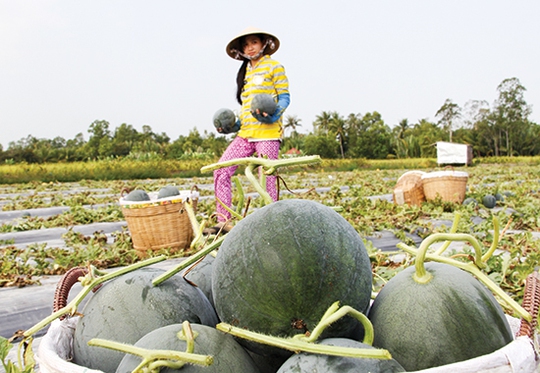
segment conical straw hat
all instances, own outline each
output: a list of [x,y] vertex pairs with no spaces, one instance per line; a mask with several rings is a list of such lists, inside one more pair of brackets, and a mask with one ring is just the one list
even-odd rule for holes
[[227,53],[231,58],[239,60],[243,60],[239,53],[242,52],[242,47],[241,49],[240,42],[241,38],[250,35],[262,34],[271,40],[266,49],[265,53],[270,55],[274,53],[279,49],[280,43],[278,38],[272,34],[260,29],[253,27],[248,27],[235,37],[229,42],[226,48]]

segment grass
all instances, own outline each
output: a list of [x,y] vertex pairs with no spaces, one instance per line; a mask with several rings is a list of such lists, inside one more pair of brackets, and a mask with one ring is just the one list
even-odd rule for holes
[[[64,163],[32,164],[8,164],[0,165],[0,184],[10,184],[40,182],[44,183],[55,182],[73,182],[83,180],[123,180],[200,177],[208,176],[208,174],[202,174],[200,169],[207,164],[217,162],[217,159],[209,161],[199,160],[154,160],[113,159],[100,161]],[[312,172],[323,171],[349,171],[361,169],[365,170],[427,168],[436,166],[436,161],[431,159],[375,160],[358,159],[330,160],[326,159],[315,165],[291,167],[282,170],[283,173],[296,172],[303,170]]]

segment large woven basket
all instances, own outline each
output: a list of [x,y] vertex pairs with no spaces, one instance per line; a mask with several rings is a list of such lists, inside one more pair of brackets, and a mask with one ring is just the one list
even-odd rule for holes
[[[527,277],[522,305],[524,309],[532,315],[532,322],[529,324],[522,319],[506,316],[515,337],[514,340],[500,349],[486,355],[455,363],[414,372],[410,373],[471,373],[475,372],[492,373],[538,372],[540,368],[538,344],[538,336],[536,331],[540,294],[540,281],[538,277],[538,273],[534,272]],[[67,318],[54,320],[39,345],[36,357],[39,364],[39,373],[104,373],[101,371],[74,364],[69,357],[73,356],[72,348],[76,326],[80,316],[75,316]],[[53,312],[56,312],[67,305],[70,287],[88,272],[86,268],[77,267],[63,276],[57,287],[53,304]]]
[[185,202],[190,199],[195,210],[198,199],[198,192],[190,191],[181,191],[180,195],[157,200],[152,193],[149,193],[151,200],[143,202],[130,202],[120,199],[120,204],[131,235],[133,246],[141,257],[147,256],[148,251],[157,251],[163,249],[169,249],[173,252],[179,251],[189,247],[193,238],[193,229],[187,213],[185,209]]
[[393,202],[399,205],[406,204],[420,206],[425,200],[425,198],[422,181],[422,177],[426,172],[414,170],[406,172],[398,178],[396,185],[393,191]]
[[427,201],[435,200],[439,198],[444,201],[450,202],[461,203],[464,201],[466,191],[466,187],[468,179],[468,173],[460,171],[446,170],[448,171],[441,171],[429,172],[422,176],[422,183],[425,196]]

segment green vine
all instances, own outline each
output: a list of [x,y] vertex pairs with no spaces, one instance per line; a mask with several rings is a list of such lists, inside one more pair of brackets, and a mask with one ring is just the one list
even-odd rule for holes
[[322,333],[328,326],[342,317],[349,315],[360,321],[364,328],[365,332],[364,343],[370,345],[373,343],[373,328],[368,318],[360,312],[349,306],[345,306],[339,307],[339,302],[335,302],[328,309],[312,332],[308,335],[300,334],[286,338],[266,335],[233,326],[227,323],[221,323],[216,326],[217,329],[243,339],[295,352],[295,353],[304,352],[327,355],[360,358],[392,359],[391,353],[384,349],[373,349],[355,348],[325,345],[315,343]]
[[193,332],[189,322],[185,320],[182,324],[182,330],[178,337],[186,341],[186,351],[163,350],[147,349],[123,343],[96,338],[89,340],[88,343],[91,346],[96,346],[110,349],[138,356],[142,358],[141,363],[132,371],[135,372],[159,373],[162,368],[181,369],[186,363],[195,364],[203,366],[209,366],[213,364],[213,356],[203,355],[193,353],[194,349],[194,341],[196,337]]
[[[482,251],[479,243],[475,237],[469,234],[447,233],[436,233],[429,236],[423,240],[418,249],[407,245],[403,243],[398,243],[397,247],[415,256],[415,270],[414,279],[419,283],[428,283],[433,276],[425,270],[424,263],[426,259],[452,265],[468,272],[474,276],[493,292],[498,297],[501,299],[523,319],[530,322],[533,316],[514,300],[484,273],[480,270],[486,266],[486,262],[494,251],[498,243],[499,233],[494,234],[494,241],[490,248],[484,256],[482,256]],[[442,250],[431,254],[426,251],[432,244],[440,241],[451,241],[449,242],[464,241],[470,243],[474,249],[476,254],[473,261],[465,263],[442,255]],[[495,231],[499,229],[498,220],[495,216],[493,220]]]

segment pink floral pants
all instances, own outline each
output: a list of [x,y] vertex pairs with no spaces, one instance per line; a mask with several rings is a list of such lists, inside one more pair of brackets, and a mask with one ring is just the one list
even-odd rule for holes
[[[279,154],[280,140],[257,141],[251,142],[244,138],[237,136],[229,145],[221,157],[220,162],[238,158],[245,158],[257,153],[259,157],[265,156],[269,159],[277,159]],[[235,172],[238,166],[228,166],[214,171],[214,187],[216,199],[216,210],[218,221],[224,221],[230,218],[231,214],[217,201],[217,199],[221,200],[226,206],[231,206],[232,202],[232,184],[231,179]],[[276,180],[276,176],[267,176],[266,183],[267,191],[273,200],[277,202],[278,196]]]

